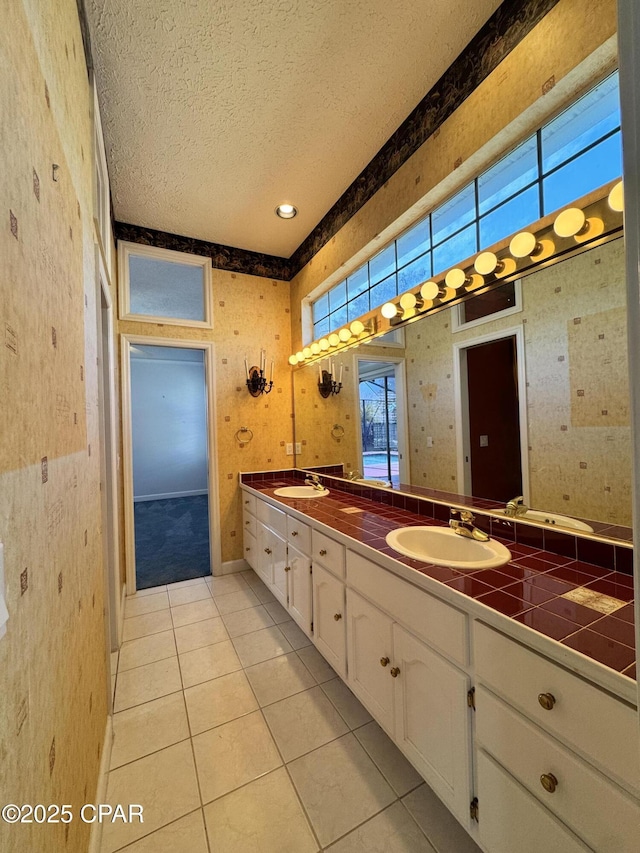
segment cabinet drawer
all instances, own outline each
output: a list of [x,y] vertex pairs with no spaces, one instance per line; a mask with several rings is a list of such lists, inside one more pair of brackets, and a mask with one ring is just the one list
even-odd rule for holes
[[539,853],[546,850],[555,853],[588,853],[588,848],[543,807],[489,756],[480,749],[477,762],[479,813],[479,833],[484,849],[493,853]]
[[255,536],[246,529],[243,536],[244,546],[244,558],[251,568],[256,569],[257,567],[257,541]]
[[467,616],[463,613],[353,552],[347,551],[347,582],[353,587],[389,613],[412,632],[448,657],[465,666],[468,661]]
[[[542,731],[480,685],[476,698],[476,732],[478,743],[487,751],[544,805],[555,814],[596,851],[623,853],[635,853],[638,848],[638,828],[640,824],[640,804]],[[551,775],[558,781],[554,792],[549,792],[543,786],[541,780],[542,774]]]
[[312,529],[312,555],[314,562],[318,562],[326,568],[340,577],[344,577],[345,573],[345,550],[344,546],[327,536]]
[[269,527],[277,532],[284,537],[286,536],[286,515],[283,511],[276,508],[262,500],[257,502],[257,518]]
[[[637,748],[629,748],[629,744],[637,744],[637,718],[635,709],[581,678],[568,672],[560,666],[479,622],[474,622],[474,651],[478,678],[535,722],[592,761],[607,774],[636,791],[640,790],[640,761]],[[553,704],[549,711],[540,704],[539,697],[550,693]]]
[[245,510],[243,510],[243,530],[249,533],[254,536],[256,535],[256,523],[257,525],[256,517]]
[[307,555],[311,555],[311,528],[306,524],[297,520],[291,516],[287,516],[287,538],[290,543],[294,545],[296,549]]
[[256,496],[243,491],[242,494],[242,506],[244,510],[256,516],[256,506],[257,500]]

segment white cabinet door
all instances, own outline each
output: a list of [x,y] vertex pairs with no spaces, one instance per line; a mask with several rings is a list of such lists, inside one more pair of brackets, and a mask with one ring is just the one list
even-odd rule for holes
[[332,575],[320,566],[314,564],[312,577],[313,595],[313,639],[317,648],[335,670],[342,676],[346,676],[345,608],[345,590],[344,583]]
[[256,562],[253,568],[261,578],[265,584],[271,587],[273,580],[273,566],[271,558],[272,552],[272,545],[271,538],[273,535],[272,531],[264,525],[261,521],[257,521],[256,526],[256,535],[257,545]]
[[286,609],[287,605],[287,577],[288,573],[286,541],[274,531],[270,531],[270,543],[272,567],[272,574],[273,582],[271,588],[273,594]]
[[307,635],[311,636],[311,600],[312,596],[311,581],[311,558],[300,551],[289,543],[288,548],[288,604],[290,615]]
[[446,661],[399,625],[393,624],[393,663],[397,676],[394,680],[395,718],[395,730],[396,742],[433,789],[466,826],[469,821],[469,804],[471,799],[470,712],[467,702],[467,695],[470,685],[468,676]]
[[258,555],[258,548],[256,536],[251,534],[248,530],[244,530],[244,558],[250,567],[257,571]]
[[522,787],[498,764],[483,751],[479,749],[477,756],[479,815],[479,835],[485,850],[495,853],[539,853],[546,850],[555,853],[586,853],[589,849]]
[[348,616],[347,635],[349,668],[348,681],[350,687],[380,724],[392,737],[394,729],[393,721],[394,715],[393,690],[396,661],[393,656],[392,619],[350,589],[347,592],[347,612]]

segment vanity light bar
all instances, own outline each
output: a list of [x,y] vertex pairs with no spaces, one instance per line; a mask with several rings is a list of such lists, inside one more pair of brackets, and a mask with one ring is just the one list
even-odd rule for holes
[[544,265],[556,257],[573,253],[580,245],[605,241],[616,237],[622,229],[622,214],[624,207],[623,182],[618,179],[583,198],[580,206],[574,205],[535,223],[532,229],[517,233],[508,242],[504,241],[496,246],[496,252],[485,250],[473,258],[422,284],[418,290],[410,290],[336,332],[315,342],[289,358],[289,363],[293,366],[324,357],[330,352],[352,348],[364,341],[373,339],[426,314],[458,303],[482,288],[483,292],[522,275],[539,266]]

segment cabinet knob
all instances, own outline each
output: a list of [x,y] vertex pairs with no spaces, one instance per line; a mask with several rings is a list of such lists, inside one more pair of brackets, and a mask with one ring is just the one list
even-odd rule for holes
[[385,656],[380,658],[380,663],[382,667],[386,667],[389,663],[390,662],[390,658]]
[[325,556],[327,553],[326,549],[322,549],[318,551],[320,556]]
[[246,520],[245,523],[245,525],[250,525],[251,521],[250,523],[250,520]]
[[334,619],[335,621],[339,621],[342,619],[342,615],[341,613],[338,613],[334,614]]
[[289,572],[291,568],[290,566],[285,566],[284,569],[285,572]]
[[248,552],[251,550],[250,546],[249,546],[245,548],[245,551]]
[[247,506],[250,502],[249,500],[245,500],[244,502]]
[[550,693],[542,693],[538,695],[538,701],[541,706],[546,710],[552,710],[556,702],[555,697]]
[[390,673],[393,678],[397,678],[400,673],[400,669],[398,667],[395,667],[391,668]]
[[291,533],[292,537],[296,537],[298,535],[298,531],[292,531]]
[[270,554],[272,553],[271,549],[269,548],[265,548],[264,551],[265,553]]
[[554,793],[558,785],[558,781],[556,777],[551,773],[547,774],[546,773],[541,775],[540,780],[543,788],[549,793]]

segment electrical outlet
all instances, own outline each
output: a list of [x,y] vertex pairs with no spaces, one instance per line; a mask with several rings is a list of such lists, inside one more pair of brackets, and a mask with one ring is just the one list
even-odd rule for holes
[[286,455],[288,456],[292,456],[293,454],[293,443],[286,443]]
[[296,454],[301,454],[302,452],[302,446],[300,442],[296,442],[295,446],[295,450]]

